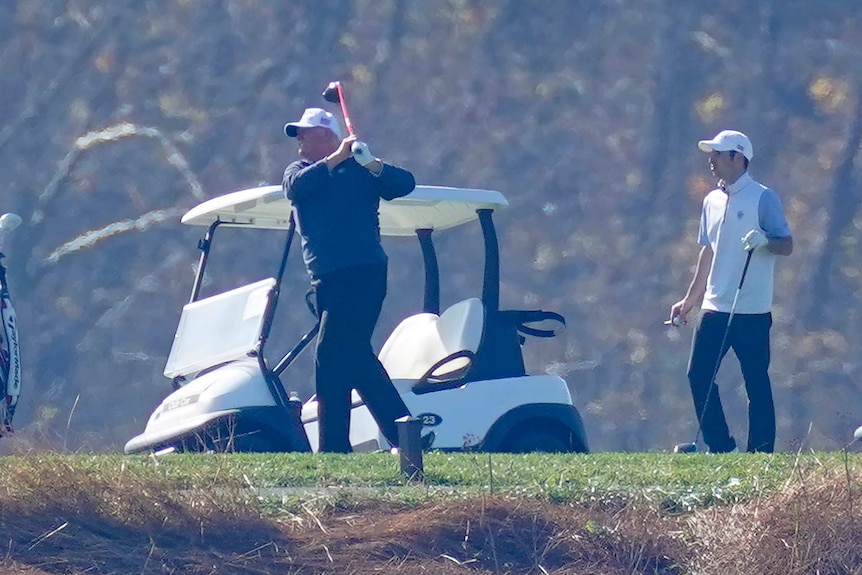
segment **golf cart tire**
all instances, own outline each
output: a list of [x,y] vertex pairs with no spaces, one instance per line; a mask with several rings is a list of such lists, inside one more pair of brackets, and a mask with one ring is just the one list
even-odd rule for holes
[[547,453],[562,453],[571,451],[571,438],[565,437],[571,433],[552,422],[545,422],[543,427],[537,429],[533,424],[525,425],[521,428],[514,430],[505,441],[503,451],[509,453],[530,453],[534,452]]
[[491,426],[481,446],[481,451],[492,452],[512,452],[523,453],[528,446],[533,446],[529,451],[551,452],[556,451],[583,453],[589,453],[589,448],[581,416],[574,406],[555,403],[536,403],[518,406],[504,414]]

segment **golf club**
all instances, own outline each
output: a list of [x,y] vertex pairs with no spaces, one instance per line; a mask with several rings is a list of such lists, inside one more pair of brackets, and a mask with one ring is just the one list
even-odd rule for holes
[[347,109],[343,89],[339,81],[334,81],[329,83],[329,84],[322,94],[323,98],[328,102],[341,104],[340,105],[344,121],[348,131],[348,132],[352,137],[355,133]]
[[753,250],[748,250],[746,259],[739,283],[732,302],[726,327],[708,389],[702,410],[698,417],[698,424],[696,436],[693,442],[679,444],[674,447],[674,453],[693,453],[697,452],[697,442],[700,437],[702,429],[702,419],[705,413],[720,365],[724,349],[728,339],[738,299],[745,280],[753,252]]

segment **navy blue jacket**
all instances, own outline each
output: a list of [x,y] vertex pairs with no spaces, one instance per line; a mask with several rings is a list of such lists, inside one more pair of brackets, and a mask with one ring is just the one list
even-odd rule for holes
[[286,196],[292,203],[302,241],[303,258],[313,281],[328,273],[361,265],[387,262],[387,257],[380,243],[379,215],[378,211],[380,198],[389,200],[409,194],[415,188],[415,179],[409,171],[385,163],[379,177],[358,164],[352,157],[341,163],[330,173],[325,161],[312,162],[299,160],[289,165],[284,172],[283,187]]

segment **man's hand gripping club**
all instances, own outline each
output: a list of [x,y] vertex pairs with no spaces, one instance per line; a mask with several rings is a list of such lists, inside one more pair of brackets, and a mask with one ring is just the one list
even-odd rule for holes
[[334,169],[342,162],[352,157],[361,165],[373,173],[378,173],[382,168],[382,162],[371,154],[367,144],[357,139],[355,135],[350,135],[342,140],[339,146],[333,153],[326,157],[326,162],[330,170]]
[[766,246],[769,242],[768,238],[759,230],[753,229],[740,239],[743,245],[743,250],[747,252],[756,250]]

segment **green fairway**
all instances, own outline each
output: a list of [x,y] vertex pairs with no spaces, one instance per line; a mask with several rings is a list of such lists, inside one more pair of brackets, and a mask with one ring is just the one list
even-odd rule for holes
[[588,455],[558,454],[450,454],[435,452],[424,454],[425,482],[409,483],[400,472],[399,456],[386,453],[341,455],[333,454],[248,454],[170,455],[161,457],[105,455],[35,455],[0,459],[0,483],[5,491],[25,499],[49,487],[50,477],[75,476],[82,483],[124,485],[147,485],[166,490],[242,490],[268,497],[277,493],[283,501],[322,500],[333,497],[384,498],[410,502],[443,497],[468,497],[485,494],[541,499],[563,503],[653,503],[680,511],[716,504],[742,502],[769,495],[789,484],[819,472],[839,476],[849,470],[851,476],[858,476],[862,455],[835,453],[778,454],[735,454],[601,453]]

